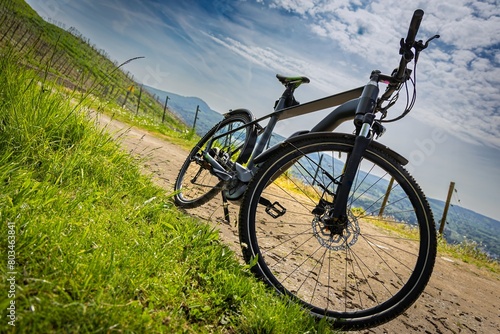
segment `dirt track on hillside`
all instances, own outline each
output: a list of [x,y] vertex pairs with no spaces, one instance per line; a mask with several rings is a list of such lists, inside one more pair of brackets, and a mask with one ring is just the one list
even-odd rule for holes
[[[364,333],[500,333],[500,275],[491,273],[472,265],[438,255],[433,275],[428,286],[417,302],[401,316],[394,320],[381,326],[357,332]],[[180,167],[187,155],[187,151],[173,144],[152,135],[147,132],[110,119],[103,115],[97,116],[101,125],[120,139],[123,149],[141,158],[144,172],[152,175],[154,179],[168,193],[172,192],[174,182]],[[208,221],[219,230],[221,239],[240,256],[240,251],[236,226],[235,226],[238,209],[234,204],[231,208],[231,225],[224,223],[222,209],[217,201],[213,201],[197,209],[189,210],[189,214],[199,217]]]

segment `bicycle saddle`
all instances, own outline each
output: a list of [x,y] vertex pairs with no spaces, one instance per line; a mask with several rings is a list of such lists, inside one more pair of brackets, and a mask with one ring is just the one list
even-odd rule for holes
[[291,83],[296,85],[294,86],[297,87],[301,85],[303,83],[309,83],[310,81],[310,79],[304,76],[290,77],[285,76],[278,74],[276,76],[279,81],[284,85],[286,86]]

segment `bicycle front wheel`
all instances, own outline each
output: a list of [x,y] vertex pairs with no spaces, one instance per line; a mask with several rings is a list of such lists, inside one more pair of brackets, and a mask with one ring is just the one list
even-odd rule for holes
[[352,186],[347,209],[348,221],[341,230],[329,228],[326,222],[334,204],[337,187],[343,175],[345,163],[354,146],[354,135],[322,134],[304,136],[284,145],[263,164],[249,185],[240,209],[239,233],[244,258],[248,262],[257,257],[253,272],[276,290],[291,297],[317,316],[334,320],[334,326],[345,329],[352,329],[370,327],[389,321],[403,312],[417,299],[429,280],[436,256],[436,235],[434,222],[427,200],[413,178],[396,160],[393,153],[381,145],[371,144],[364,154]]
[[216,194],[222,190],[224,182],[212,172],[212,167],[208,161],[203,157],[203,152],[207,149],[207,145],[210,145],[209,154],[222,166],[229,172],[235,162],[242,163],[246,162],[256,139],[256,134],[253,126],[249,126],[238,129],[252,121],[251,116],[246,112],[236,112],[215,125],[197,144],[191,151],[181,168],[175,182],[174,189],[176,192],[174,198],[176,205],[186,208],[193,208],[204,204],[213,198]]

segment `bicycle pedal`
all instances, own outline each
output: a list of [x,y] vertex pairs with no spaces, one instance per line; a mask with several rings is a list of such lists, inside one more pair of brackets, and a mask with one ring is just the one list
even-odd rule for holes
[[267,214],[268,214],[275,219],[279,217],[284,215],[286,212],[286,208],[283,207],[280,203],[276,202],[273,203],[267,206],[265,210]]

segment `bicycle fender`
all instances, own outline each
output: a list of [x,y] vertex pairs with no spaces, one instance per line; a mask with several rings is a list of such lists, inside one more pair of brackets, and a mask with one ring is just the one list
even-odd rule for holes
[[[255,156],[254,162],[255,164],[262,163],[275,153],[275,151],[284,146],[284,145],[293,144],[299,140],[307,137],[316,136],[319,132],[309,132],[309,133],[293,136],[288,138],[282,142],[275,145],[256,157]],[[370,146],[384,151],[390,156],[403,166],[409,162],[405,157],[394,151],[388,147],[380,143],[375,141],[371,141]],[[321,132],[322,136],[326,139],[330,139],[341,138],[343,139],[350,138],[354,141],[356,137],[355,135],[342,133]]]
[[240,114],[244,114],[248,115],[251,120],[254,120],[255,118],[253,114],[250,110],[242,108],[239,109],[231,110],[223,115],[224,118],[227,118],[233,115]]
[[[249,126],[250,128],[250,132],[246,142],[238,159],[238,162],[242,164],[246,163],[250,157],[252,153],[256,143],[258,135],[258,129],[255,123]],[[223,114],[223,117],[227,119],[232,116],[240,114],[244,114],[248,116],[251,121],[255,120],[255,118],[251,111],[247,109],[234,109],[236,110],[231,110],[227,113]]]

